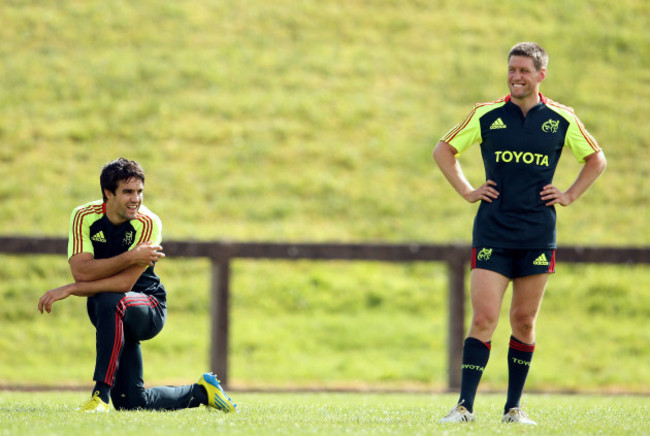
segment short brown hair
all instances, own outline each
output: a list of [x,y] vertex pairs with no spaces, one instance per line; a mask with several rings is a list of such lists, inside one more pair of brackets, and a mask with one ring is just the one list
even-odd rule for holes
[[547,68],[549,58],[547,53],[539,44],[532,42],[519,42],[512,47],[508,56],[508,61],[513,56],[523,56],[531,58],[537,71]]
[[145,176],[142,167],[136,162],[121,157],[106,164],[103,168],[100,177],[100,185],[104,202],[107,198],[104,191],[107,190],[115,194],[118,185],[120,181],[127,181],[133,178],[140,179],[144,184]]

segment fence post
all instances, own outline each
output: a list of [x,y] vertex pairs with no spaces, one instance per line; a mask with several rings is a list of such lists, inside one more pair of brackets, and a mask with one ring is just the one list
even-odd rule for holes
[[228,355],[229,323],[229,302],[230,260],[227,256],[220,258],[212,258],[211,303],[210,309],[211,315],[211,336],[210,359],[210,368],[212,372],[216,373],[224,386],[228,385]]
[[448,386],[449,390],[456,390],[460,388],[461,380],[462,348],[463,348],[465,317],[465,273],[466,263],[463,257],[459,255],[452,255],[447,262],[449,275],[448,322],[448,329],[449,333],[448,342]]

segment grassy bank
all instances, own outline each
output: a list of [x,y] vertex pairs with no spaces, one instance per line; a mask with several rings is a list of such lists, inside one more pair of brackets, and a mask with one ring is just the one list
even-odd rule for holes
[[[576,2],[554,1],[541,5],[471,0],[458,7],[438,2],[329,2],[276,0],[263,4],[256,2],[191,1],[168,6],[153,0],[141,2],[62,2],[55,8],[37,1],[7,4],[3,10],[5,26],[0,31],[0,76],[0,163],[4,177],[0,192],[3,233],[64,235],[71,208],[98,195],[97,175],[104,162],[123,154],[142,162],[148,172],[147,201],[163,219],[167,237],[292,240],[467,240],[474,209],[461,201],[434,167],[430,153],[437,139],[467,114],[475,102],[492,100],[507,93],[505,71],[507,50],[518,40],[538,40],[551,52],[550,71],[542,90],[549,97],[576,108],[583,122],[606,150],[610,165],[604,177],[580,203],[560,212],[559,239],[566,243],[648,245],[650,233],[645,230],[649,194],[642,188],[648,175],[646,161],[650,129],[643,115],[650,88],[648,79],[650,47],[646,24],[649,6],[641,0]],[[558,185],[568,187],[579,168],[568,153],[557,175]],[[471,180],[480,181],[484,175],[476,149],[463,162]]]

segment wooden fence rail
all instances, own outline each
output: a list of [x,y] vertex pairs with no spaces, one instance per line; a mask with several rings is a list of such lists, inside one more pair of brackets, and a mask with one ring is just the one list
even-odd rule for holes
[[[364,243],[276,243],[209,241],[164,241],[164,252],[169,257],[190,257],[209,258],[212,264],[211,293],[211,328],[210,369],[218,374],[226,387],[228,380],[229,302],[230,292],[230,264],[233,259],[326,260],[403,262],[425,261],[446,263],[448,270],[448,373],[448,389],[457,389],[460,385],[460,370],[465,321],[465,279],[471,250],[469,245],[457,244],[436,245],[412,243],[400,244]],[[558,247],[556,255],[559,262],[565,263],[650,264],[650,248],[612,247],[573,247]],[[57,254],[64,255],[67,251],[67,239],[46,237],[0,237],[0,253],[20,255],[27,254]]]

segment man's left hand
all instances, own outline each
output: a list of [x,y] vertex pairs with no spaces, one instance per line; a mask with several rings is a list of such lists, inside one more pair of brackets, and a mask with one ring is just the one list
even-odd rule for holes
[[559,204],[563,206],[567,206],[571,204],[572,200],[568,194],[559,190],[559,189],[552,184],[549,184],[544,186],[541,192],[540,191],[541,200],[544,201],[546,206],[551,206],[557,204]]
[[42,313],[45,311],[51,314],[52,304],[56,301],[63,300],[71,295],[72,289],[72,284],[68,284],[48,291],[39,299],[38,310]]

